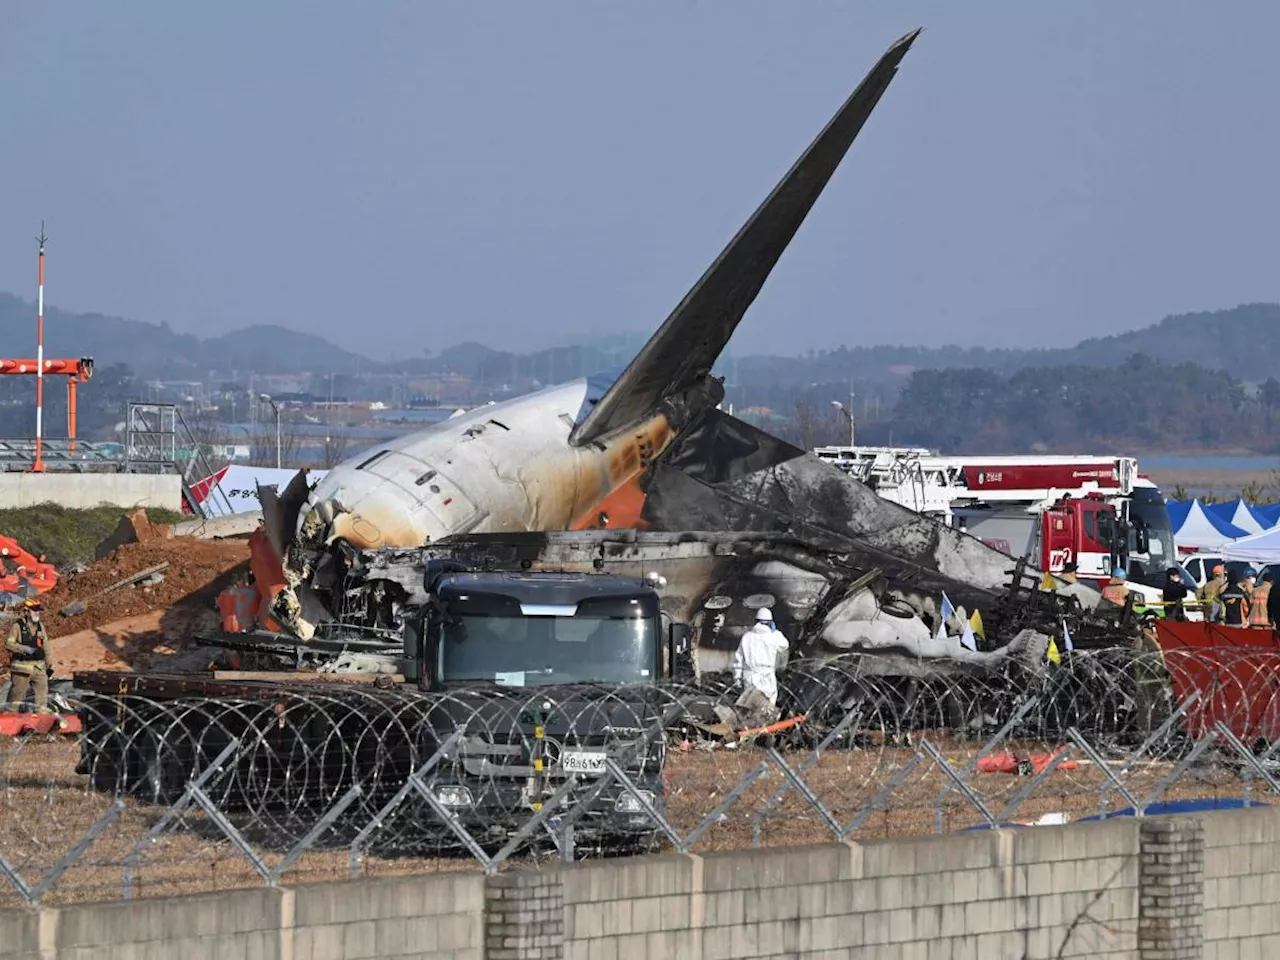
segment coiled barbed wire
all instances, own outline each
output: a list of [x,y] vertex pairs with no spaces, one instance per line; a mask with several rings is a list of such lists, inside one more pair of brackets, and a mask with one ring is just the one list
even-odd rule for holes
[[[546,843],[560,822],[572,820],[577,845],[614,851],[658,844],[664,833],[606,761],[677,831],[686,834],[727,803],[700,843],[711,846],[821,839],[825,830],[812,799],[843,823],[884,832],[930,830],[937,815],[973,819],[975,808],[930,764],[912,764],[926,743],[964,776],[993,815],[1015,799],[1020,781],[977,774],[978,751],[1000,732],[997,752],[1035,765],[1083,737],[1101,760],[1133,778],[1133,791],[1157,789],[1204,740],[1220,741],[1223,727],[1261,757],[1280,741],[1280,652],[1244,647],[1137,653],[1116,649],[1066,654],[1060,664],[983,673],[926,665],[910,676],[885,673],[885,659],[863,654],[792,662],[778,675],[780,717],[805,719],[740,744],[716,708],[732,708],[737,693],[723,674],[692,683],[518,688],[489,685],[439,693],[334,684],[249,691],[239,697],[158,699],[132,694],[85,694],[74,703],[83,729],[79,738],[23,737],[0,746],[5,829],[0,832],[0,853],[44,870],[118,797],[126,804],[119,850],[100,854],[99,863],[112,863],[159,822],[162,812],[186,801],[185,822],[200,814],[190,790],[197,777],[206,800],[252,845],[281,854],[323,824],[322,846],[341,849],[376,825],[367,849],[380,856],[421,856],[468,846],[448,817],[483,850],[497,850],[552,801],[558,801],[545,830],[524,839]],[[1079,749],[1031,802],[1077,814],[1110,785]],[[1242,760],[1220,751],[1219,780],[1197,774],[1199,789],[1237,789]],[[791,766],[813,799],[793,789],[774,757]],[[874,818],[859,814],[889,785],[899,796],[881,799]],[[416,778],[435,800],[430,803],[412,783]]]

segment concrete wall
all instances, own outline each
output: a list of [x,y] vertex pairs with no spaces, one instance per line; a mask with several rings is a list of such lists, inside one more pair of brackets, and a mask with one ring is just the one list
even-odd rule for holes
[[181,508],[181,479],[177,474],[71,473],[30,473],[0,472],[0,508],[21,508],[51,502],[67,508],[91,508],[104,504],[126,508],[140,507],[161,507],[176,511]]
[[673,960],[684,956],[720,960],[775,957],[834,960],[975,957],[1136,957],[1139,892],[1139,824],[1130,818],[1079,828],[984,831],[927,839],[740,852],[699,858],[690,856],[654,857],[641,867],[607,863],[566,870],[563,875],[568,960]]
[[0,960],[219,960],[231,957],[247,960],[360,960],[366,958],[413,958],[440,960],[483,960],[484,877],[476,873],[460,873],[310,885],[291,889],[256,889],[180,897],[75,905],[66,907],[0,911]]
[[1280,957],[1280,808],[1006,831],[982,831],[939,837],[737,852],[700,856],[676,854],[509,872],[492,877],[464,872],[0,912],[0,960],[56,960],[244,957],[259,960],[351,960],[378,957],[429,957],[447,960],[752,960],[918,960],[1077,957],[1171,960]]
[[1219,813],[1204,817],[1204,927],[1206,960],[1229,960],[1280,957],[1280,816],[1274,809],[1255,809]]

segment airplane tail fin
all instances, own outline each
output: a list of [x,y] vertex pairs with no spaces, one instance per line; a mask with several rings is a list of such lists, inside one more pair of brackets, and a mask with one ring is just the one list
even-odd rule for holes
[[578,447],[625,429],[651,415],[663,403],[679,405],[680,396],[700,387],[705,390],[710,371],[733,332],[896,74],[897,67],[918,35],[918,28],[892,45],[831,120],[595,406],[574,426],[568,441]]

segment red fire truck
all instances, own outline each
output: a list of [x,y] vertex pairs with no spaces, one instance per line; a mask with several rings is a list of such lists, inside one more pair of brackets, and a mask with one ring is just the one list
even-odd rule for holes
[[995,548],[1047,571],[1059,573],[1067,562],[1076,562],[1080,578],[1103,582],[1114,568],[1125,567],[1130,585],[1150,600],[1157,600],[1168,568],[1178,564],[1170,520],[1159,488],[1139,473],[1136,458],[1112,456],[1035,456],[946,457],[924,448],[859,447],[819,447],[814,453],[872,487],[880,496],[963,529]]

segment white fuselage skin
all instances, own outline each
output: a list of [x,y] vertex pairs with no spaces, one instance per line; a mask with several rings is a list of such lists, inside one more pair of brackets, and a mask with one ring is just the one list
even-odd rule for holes
[[[555,386],[501,403],[481,407],[370,449],[332,469],[316,484],[299,516],[299,530],[311,509],[329,499],[342,507],[329,529],[328,540],[340,537],[360,548],[419,546],[456,533],[566,530],[579,521],[599,501],[646,466],[667,444],[672,433],[662,413],[599,443],[575,447],[567,442],[573,425],[602,396],[614,377],[602,375]],[[607,525],[592,516],[589,526]]]

